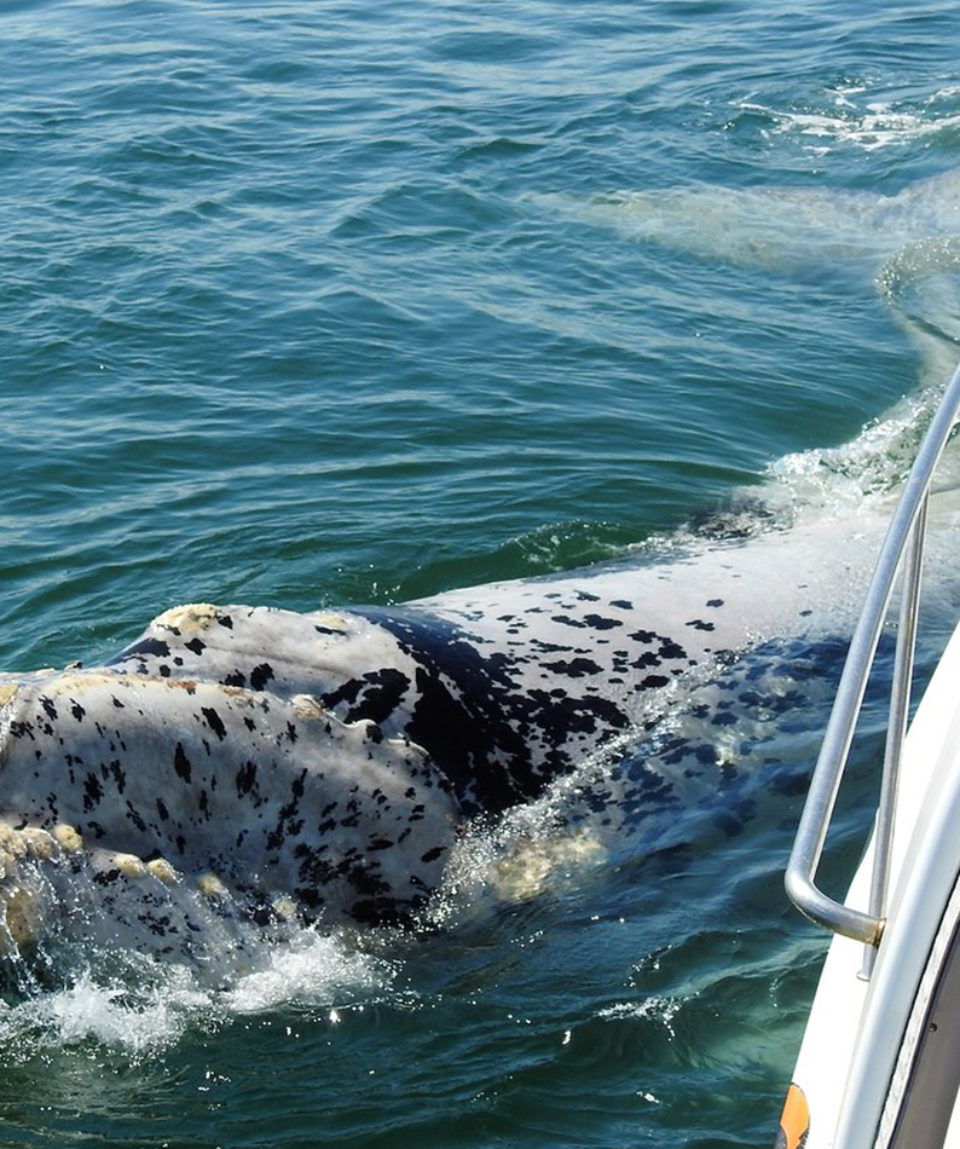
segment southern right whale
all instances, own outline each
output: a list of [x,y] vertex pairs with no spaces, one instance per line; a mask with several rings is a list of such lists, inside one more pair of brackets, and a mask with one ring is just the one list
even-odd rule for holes
[[301,614],[272,608],[195,604],[169,610],[105,663],[0,678],[0,863],[8,945],[34,941],[48,912],[30,890],[38,874],[84,870],[101,889],[140,890],[145,898],[139,920],[145,942],[175,949],[186,927],[156,907],[164,890],[187,886],[225,897],[254,916],[281,912],[324,922],[396,923],[412,920],[438,885],[465,822],[527,802],[599,751],[615,762],[635,732],[669,710],[681,693],[768,638],[832,633],[855,608],[884,521],[866,512],[856,520],[806,524],[732,541],[691,540],[665,560],[633,559],[572,574],[453,591],[406,605]]

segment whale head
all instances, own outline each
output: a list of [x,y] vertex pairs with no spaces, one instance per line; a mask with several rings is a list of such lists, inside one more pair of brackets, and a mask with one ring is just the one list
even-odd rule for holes
[[218,683],[100,669],[35,676],[2,685],[0,780],[3,787],[0,896],[22,921],[25,894],[19,873],[26,858],[52,867],[84,864],[101,885],[139,881],[148,887],[188,883],[255,907],[294,903],[301,916],[383,922],[413,915],[433,886],[454,834],[457,801],[422,749],[399,737],[389,737],[372,721],[346,722],[306,694],[283,696]]

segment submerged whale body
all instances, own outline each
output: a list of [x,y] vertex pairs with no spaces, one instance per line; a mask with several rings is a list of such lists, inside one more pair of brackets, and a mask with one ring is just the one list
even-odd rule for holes
[[177,929],[160,910],[162,889],[191,884],[253,913],[327,922],[400,923],[413,919],[439,884],[464,822],[524,803],[605,747],[614,759],[633,732],[670,707],[678,692],[767,637],[833,631],[846,599],[854,606],[877,534],[869,524],[837,523],[775,531],[735,543],[682,548],[666,562],[624,563],[571,575],[456,591],[399,607],[301,614],[271,608],[199,604],[177,608],[157,617],[140,637],[102,665],[0,677],[0,893],[9,945],[33,941],[45,912],[25,875],[81,870],[102,888],[138,888],[138,923],[155,938]]

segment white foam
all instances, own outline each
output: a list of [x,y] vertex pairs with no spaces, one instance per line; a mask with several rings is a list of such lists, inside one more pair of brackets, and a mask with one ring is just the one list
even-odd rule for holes
[[823,103],[820,107],[800,108],[778,108],[748,97],[735,104],[742,111],[758,113],[769,121],[768,132],[816,139],[816,144],[805,144],[805,149],[821,156],[841,147],[851,147],[868,152],[891,147],[903,147],[957,128],[960,124],[960,112],[955,107],[959,89],[953,85],[946,86],[919,101],[915,99],[880,98],[871,94],[871,83],[838,85],[825,90]]
[[114,974],[105,978],[94,963],[82,970],[62,989],[45,991],[11,1006],[0,1001],[0,1044],[6,1061],[28,1058],[39,1048],[77,1046],[91,1043],[120,1051],[130,1058],[153,1055],[175,1044],[189,1028],[226,1025],[233,1017],[264,1013],[292,1005],[329,1009],[390,987],[395,972],[393,964],[352,949],[339,939],[304,930],[298,938],[264,949],[262,964],[241,973],[226,988],[207,984],[202,969],[153,961],[134,954],[108,955]]
[[601,1010],[597,1014],[598,1018],[608,1021],[633,1020],[656,1020],[663,1026],[671,1040],[677,1037],[674,1021],[684,1004],[683,1000],[672,997],[652,996],[639,1003],[619,1003]]
[[[142,952],[150,938],[132,928],[131,899],[96,899],[104,891],[85,874],[63,870],[54,874],[61,913],[48,906],[50,932],[23,958],[4,957],[4,977],[19,988],[12,1005],[0,1001],[0,1047],[8,1058],[29,1057],[37,1047],[69,1047],[90,1042],[123,1051],[129,1057],[148,1055],[176,1043],[187,1029],[227,1023],[232,1017],[261,1013],[296,1004],[329,1008],[390,987],[395,971],[389,962],[358,949],[346,933],[327,933],[286,921],[263,928],[232,913],[220,917],[195,894],[189,901],[183,889],[173,889],[164,908],[172,916],[183,903],[192,911],[194,947],[175,954]],[[37,880],[36,890],[52,894],[54,883]],[[70,907],[68,920],[61,921],[63,906]]]
[[188,1025],[201,1014],[209,1017],[216,1006],[209,990],[201,988],[193,971],[177,966],[135,969],[137,956],[131,954],[125,976],[100,981],[91,967],[80,972],[64,989],[49,991],[0,1011],[0,1046],[5,1052],[5,1060],[29,1057],[36,1046],[72,1046],[90,1042],[120,1049],[132,1057],[167,1047],[177,1041]]
[[836,448],[813,448],[784,455],[767,466],[764,500],[779,518],[789,515],[793,522],[810,522],[827,517],[837,519],[861,515],[866,511],[884,512],[910,467],[922,428],[935,407],[935,396],[930,393],[905,398],[884,417],[866,424],[854,439]]
[[221,995],[222,1004],[230,1014],[262,1013],[291,1003],[327,1005],[333,996],[346,992],[371,991],[387,988],[393,979],[396,968],[391,962],[348,948],[337,936],[325,936],[313,930],[302,930],[288,943],[269,948],[262,967],[241,975],[234,986]]
[[130,984],[98,985],[88,970],[70,987],[39,1000],[38,1015],[63,1044],[73,1044],[90,1039],[106,1045],[120,1046],[136,1054],[175,1041],[192,1016],[210,1009],[210,996],[198,988],[188,971],[181,967],[171,967],[158,984],[139,985],[132,1000]]

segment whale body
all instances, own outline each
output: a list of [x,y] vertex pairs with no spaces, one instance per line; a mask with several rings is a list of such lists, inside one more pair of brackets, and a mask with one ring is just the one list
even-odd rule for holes
[[894,194],[860,190],[840,191],[815,185],[739,187],[711,184],[616,192],[583,200],[564,193],[541,194],[536,199],[546,208],[597,226],[614,228],[631,239],[726,263],[790,274],[844,263],[861,264],[880,279],[888,261],[909,261],[911,254],[923,257],[925,269],[957,269],[960,258],[960,177],[952,171],[907,185]]
[[103,665],[0,677],[0,894],[10,945],[34,941],[42,915],[24,875],[83,869],[100,887],[139,888],[139,924],[159,938],[176,929],[156,907],[161,888],[192,883],[254,915],[281,912],[308,921],[390,924],[413,921],[440,882],[464,823],[526,802],[600,752],[615,760],[634,732],[668,710],[680,692],[768,637],[833,632],[856,606],[883,521],[865,516],[856,522],[809,524],[733,542],[695,543],[655,562],[643,557],[574,574],[466,589],[399,606],[302,613],[262,607],[192,604],[163,613],[136,639]]
[[[465,826],[530,802],[597,756],[613,771],[642,733],[723,667],[769,640],[849,634],[889,513],[883,494],[899,481],[919,406],[908,400],[850,446],[784,459],[746,538],[670,537],[659,552],[576,573],[453,591],[407,604],[302,614],[261,606],[193,604],[163,613],[134,641],[100,665],[0,676],[0,955],[33,942],[75,893],[57,886],[62,874],[80,875],[120,904],[135,939],[189,934],[196,924],[170,913],[171,890],[201,889],[214,905],[237,906],[255,918],[288,915],[310,922],[404,923],[416,920],[446,872]],[[948,174],[885,197],[862,192],[828,198],[815,189],[688,189],[627,193],[583,203],[553,196],[551,208],[699,257],[800,271],[827,258],[865,266],[925,354],[927,376],[937,377],[957,299],[952,274],[959,265],[957,178]],[[643,766],[657,796],[711,784],[708,765],[672,773],[653,758]],[[647,793],[642,786],[627,796],[634,809]],[[772,529],[785,502],[791,522]],[[841,518],[827,505],[840,498]]]

